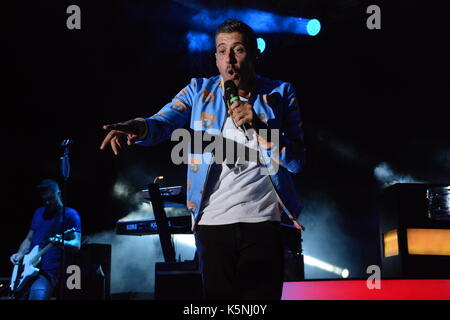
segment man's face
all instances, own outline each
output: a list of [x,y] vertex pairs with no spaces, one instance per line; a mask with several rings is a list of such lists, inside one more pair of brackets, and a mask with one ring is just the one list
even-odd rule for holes
[[41,192],[41,196],[42,200],[44,203],[44,205],[50,208],[56,208],[60,203],[60,192],[50,188],[46,189],[43,189]]
[[216,37],[216,64],[219,71],[225,82],[232,79],[238,88],[240,83],[247,81],[254,71],[252,60],[246,43],[242,34],[238,32],[233,32],[231,33],[219,33]]

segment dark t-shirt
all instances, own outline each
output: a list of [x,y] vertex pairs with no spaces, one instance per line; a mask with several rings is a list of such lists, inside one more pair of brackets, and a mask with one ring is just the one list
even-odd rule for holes
[[[61,208],[50,218],[45,216],[46,207],[40,207],[35,212],[32,219],[31,228],[33,232],[33,236],[31,240],[31,245],[30,249],[34,248],[34,246],[39,245],[43,248],[48,244],[48,238],[53,236],[71,228],[75,228],[77,232],[81,232],[81,222],[80,217],[77,211],[68,207],[66,208],[65,223],[65,228],[62,227],[62,221]],[[47,252],[42,258],[40,266],[40,269],[56,279],[60,272],[62,252],[62,248],[58,247],[54,247]],[[59,220],[54,224],[55,219]],[[50,229],[53,229],[52,233]]]

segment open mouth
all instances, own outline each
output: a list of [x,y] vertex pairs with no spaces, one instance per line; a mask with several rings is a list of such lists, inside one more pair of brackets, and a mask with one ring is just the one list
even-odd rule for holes
[[239,74],[232,68],[229,68],[227,71],[228,74],[231,79],[235,79],[239,78]]

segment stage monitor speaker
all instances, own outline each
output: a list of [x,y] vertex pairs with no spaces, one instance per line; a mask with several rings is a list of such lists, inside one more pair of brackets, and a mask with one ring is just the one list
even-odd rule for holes
[[406,184],[396,184],[385,189],[381,197],[380,220],[381,259],[382,263],[381,274],[383,278],[402,279],[417,279],[450,278],[450,216],[448,211],[450,203],[447,185],[414,184],[408,183]]
[[[110,299],[111,260],[111,245],[103,244],[83,244],[79,252],[66,258],[66,265],[74,264],[80,266],[81,276],[81,289],[75,289],[69,290],[65,284],[64,286],[65,290],[64,290],[62,298],[58,295],[58,299],[69,300],[106,300]],[[65,278],[67,281],[67,277],[71,275],[69,273]]]
[[155,287],[154,296],[155,300],[199,300],[203,298],[201,275],[198,267],[198,263],[195,261],[175,262],[161,262],[155,263]]

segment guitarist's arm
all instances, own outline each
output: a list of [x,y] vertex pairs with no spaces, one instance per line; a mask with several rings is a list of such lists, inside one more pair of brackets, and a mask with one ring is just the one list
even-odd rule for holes
[[14,264],[16,264],[21,260],[24,255],[28,253],[30,249],[31,241],[33,234],[33,230],[29,230],[29,231],[26,237],[23,241],[19,248],[18,252],[14,254],[10,257],[10,261]]
[[79,232],[74,232],[74,238],[68,241],[66,239],[65,244],[65,246],[71,250],[76,251],[80,250],[81,244],[81,233]]
[[[64,239],[64,244],[65,248],[71,251],[75,252],[79,250],[81,246],[81,233],[79,232],[73,232],[73,235],[72,239],[68,240]],[[61,235],[57,235],[53,240],[52,242],[57,245],[61,245]]]

